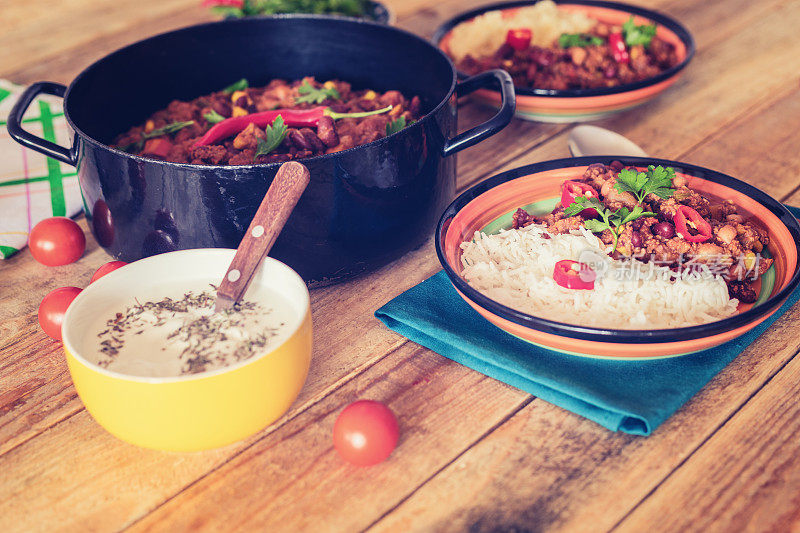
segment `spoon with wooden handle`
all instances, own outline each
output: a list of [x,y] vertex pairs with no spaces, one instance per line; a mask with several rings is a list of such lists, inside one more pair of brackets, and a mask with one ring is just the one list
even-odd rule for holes
[[258,267],[273,245],[310,180],[310,174],[307,168],[299,162],[289,161],[280,167],[243,238],[229,267],[217,290],[217,298],[215,304],[215,313],[231,308],[245,293]]

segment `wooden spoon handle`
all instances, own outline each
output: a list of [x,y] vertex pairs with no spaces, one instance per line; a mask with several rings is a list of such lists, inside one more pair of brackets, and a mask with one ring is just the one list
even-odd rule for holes
[[289,161],[280,167],[242,240],[230,265],[217,291],[216,311],[227,309],[240,299],[247,289],[256,270],[273,245],[310,180],[310,174],[307,168],[299,162]]

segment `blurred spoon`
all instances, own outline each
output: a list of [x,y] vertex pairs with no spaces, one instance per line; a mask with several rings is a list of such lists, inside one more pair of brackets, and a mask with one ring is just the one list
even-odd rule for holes
[[590,125],[579,125],[570,132],[568,139],[568,146],[572,157],[609,155],[614,156],[627,156],[648,157],[644,150],[627,138],[615,132],[601,127]]

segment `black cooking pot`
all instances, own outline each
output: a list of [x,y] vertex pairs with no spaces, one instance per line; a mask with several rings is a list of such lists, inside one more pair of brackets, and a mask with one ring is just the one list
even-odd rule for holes
[[[270,254],[292,266],[311,284],[329,283],[380,266],[422,243],[429,236],[440,214],[454,194],[456,164],[454,154],[498,132],[511,121],[515,106],[514,86],[505,71],[491,71],[456,84],[456,72],[448,58],[432,44],[406,31],[369,22],[329,17],[292,15],[217,22],[190,27],[149,38],[114,52],[85,69],[68,88],[54,83],[36,83],[25,91],[8,117],[8,131],[19,143],[76,167],[87,212],[96,240],[114,257],[127,261],[178,249],[209,247],[236,247],[280,165],[210,166],[170,163],[129,154],[108,146],[116,136],[176,99],[187,100],[216,91],[236,79],[247,78],[253,86],[265,85],[271,78],[298,79],[311,74],[321,80],[339,79],[351,82],[354,88],[395,89],[409,97],[419,94],[426,114],[421,120],[386,138],[353,149],[303,160],[311,173],[311,182]],[[75,133],[73,147],[66,149],[21,130],[21,118],[35,96],[41,93],[63,96],[65,116]],[[504,100],[501,110],[488,121],[456,136],[456,97],[484,87],[500,88]]]

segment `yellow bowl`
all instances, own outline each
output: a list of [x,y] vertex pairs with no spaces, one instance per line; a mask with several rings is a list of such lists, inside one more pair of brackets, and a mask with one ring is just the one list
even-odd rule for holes
[[234,249],[195,249],[168,253],[140,260],[110,273],[89,286],[73,301],[65,316],[62,333],[68,366],[77,392],[89,412],[100,425],[122,440],[142,447],[174,451],[198,451],[227,445],[254,434],[284,414],[297,397],[306,379],[311,359],[312,335],[309,294],[303,280],[290,268],[277,260],[266,258],[257,272],[245,297],[249,299],[261,289],[276,291],[291,305],[292,320],[286,325],[292,330],[283,342],[248,360],[221,369],[180,377],[138,377],[108,370],[93,363],[91,358],[97,350],[97,332],[92,331],[92,324],[97,324],[98,314],[113,316],[114,310],[124,310],[133,297],[146,292],[153,282],[186,286],[188,282],[219,283],[233,257]]

